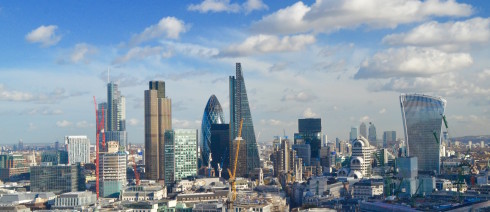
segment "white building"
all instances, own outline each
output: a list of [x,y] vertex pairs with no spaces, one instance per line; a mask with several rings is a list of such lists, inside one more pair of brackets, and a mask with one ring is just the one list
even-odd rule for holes
[[57,198],[56,198],[53,207],[52,205],[52,209],[65,209],[81,211],[86,209],[92,206],[96,203],[96,194],[89,191],[84,191],[82,192],[71,192],[62,194]]
[[82,163],[90,163],[90,141],[87,136],[65,136],[65,143],[68,154],[69,163],[71,164],[75,164],[79,162]]
[[119,197],[120,192],[124,189],[127,181],[126,170],[127,163],[126,158],[126,154],[119,150],[119,145],[117,141],[108,141],[107,144],[107,152],[100,153],[100,170],[101,192],[102,197]]
[[371,175],[371,168],[372,155],[375,150],[374,146],[371,146],[369,142],[366,138],[360,136],[352,142],[352,155],[350,163],[350,168],[351,170],[349,175],[358,177],[356,178],[361,178],[366,177]]

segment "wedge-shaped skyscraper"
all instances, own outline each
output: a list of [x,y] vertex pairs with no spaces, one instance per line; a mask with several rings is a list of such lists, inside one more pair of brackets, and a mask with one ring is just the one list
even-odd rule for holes
[[[243,119],[242,135],[241,136],[245,143],[246,141],[246,162],[247,172],[249,172],[256,168],[260,168],[260,163],[252,118],[247,94],[243,75],[241,65],[240,63],[236,63],[236,76],[229,76],[230,106],[230,141],[232,141],[237,137],[240,126],[240,120]],[[238,164],[239,167],[246,164]]]
[[[224,124],[224,117],[222,108],[218,100],[214,94],[209,99],[206,105],[203,116],[201,127],[201,142],[200,147],[202,148],[202,152],[203,166],[207,166],[209,162],[209,157],[211,152],[211,124]],[[214,157],[214,154],[211,155]]]
[[405,140],[407,144],[407,152],[409,156],[414,156],[418,158],[418,169],[425,171],[436,171],[438,174],[440,170],[440,153],[441,133],[445,108],[446,104],[446,100],[442,98],[419,94],[401,94],[400,99],[403,125],[405,134]]

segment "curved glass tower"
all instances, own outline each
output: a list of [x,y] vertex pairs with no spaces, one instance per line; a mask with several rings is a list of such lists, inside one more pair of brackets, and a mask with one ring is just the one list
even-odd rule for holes
[[207,166],[209,161],[209,154],[211,151],[211,124],[224,124],[224,117],[221,105],[215,95],[212,95],[209,99],[204,110],[204,112],[201,127],[201,141],[200,145],[202,152],[203,166]]
[[414,156],[418,158],[418,166],[419,170],[430,171],[436,171],[438,174],[440,170],[440,151],[441,135],[444,113],[446,105],[446,100],[442,98],[419,94],[401,94],[400,99],[402,118],[405,135],[405,139],[407,146],[407,152],[409,156]]

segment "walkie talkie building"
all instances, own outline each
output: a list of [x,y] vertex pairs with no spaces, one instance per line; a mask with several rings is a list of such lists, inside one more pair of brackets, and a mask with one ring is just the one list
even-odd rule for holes
[[439,174],[440,168],[440,151],[441,135],[444,113],[446,105],[446,100],[442,98],[419,94],[401,94],[400,99],[402,117],[408,156],[414,156],[418,158],[418,166],[419,170],[428,171],[435,171]]

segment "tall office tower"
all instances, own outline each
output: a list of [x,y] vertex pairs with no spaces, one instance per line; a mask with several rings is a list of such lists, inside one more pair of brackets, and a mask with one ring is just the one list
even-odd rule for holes
[[106,143],[107,147],[107,152],[100,153],[100,162],[99,166],[100,172],[100,178],[101,186],[100,190],[103,197],[119,197],[120,192],[123,190],[126,185],[127,180],[126,171],[126,164],[127,166],[126,156],[125,152],[123,152],[117,141],[110,141]]
[[65,136],[65,144],[67,149],[68,155],[68,160],[70,164],[83,163],[90,163],[90,141],[87,136]]
[[349,136],[349,141],[351,142],[356,139],[357,139],[358,135],[357,130],[357,128],[353,127],[351,127],[351,130]]
[[215,95],[211,95],[205,107],[201,127],[201,140],[200,145],[202,156],[203,166],[208,166],[210,154],[211,153],[212,160],[214,160],[215,153],[211,149],[212,142],[211,137],[211,124],[224,124],[224,117],[221,105]]
[[436,97],[420,94],[402,94],[400,97],[400,102],[405,136],[405,140],[407,144],[407,152],[409,156],[413,156],[418,158],[418,166],[419,170],[432,171],[439,173],[440,169],[440,147],[443,118],[446,105],[446,100],[440,97]]
[[[322,147],[321,142],[321,135],[322,137],[321,128],[321,119],[319,118],[306,118],[304,119],[298,119],[298,134],[303,140],[305,144],[309,144],[311,149],[311,161],[315,160],[319,162],[320,156],[320,148]],[[296,134],[295,137],[297,136]]]
[[[371,176],[371,172],[372,166],[371,168],[372,155],[375,151],[375,149],[369,142],[366,138],[362,137],[359,137],[353,141],[351,161],[350,160],[350,165],[351,171],[355,171],[352,173],[356,174],[358,178],[367,177]],[[358,174],[360,173],[361,175]]]
[[165,147],[165,140],[164,135],[166,130],[170,130],[172,128],[171,123],[171,99],[165,97],[165,82],[161,81],[149,81],[149,90],[145,90],[145,164],[146,178],[148,179],[155,180],[164,179]]
[[64,165],[52,165],[51,162],[44,162],[39,166],[34,166],[30,167],[30,188],[32,192],[52,192],[58,194],[69,192],[82,191],[86,190],[85,180],[85,176],[82,172],[82,168],[80,164]]
[[192,129],[176,129],[174,130],[167,130],[165,133],[165,144],[166,158],[164,172],[165,180],[168,185],[176,181],[189,177],[197,175],[197,162],[198,130]]
[[[248,173],[247,166],[247,142],[245,139],[244,141],[242,137],[237,137],[231,142],[230,143],[230,147],[228,148],[232,151],[230,151],[230,170],[234,170],[236,164],[236,169],[235,176],[238,177],[246,177],[249,172]],[[238,145],[239,140],[240,144]]]
[[396,142],[396,131],[384,131],[383,136],[383,147],[385,148],[392,147]]
[[278,177],[281,172],[287,172],[291,170],[291,166],[289,156],[290,158],[290,143],[288,139],[284,139],[280,137],[279,137],[274,140],[279,144],[274,147],[273,157],[272,160],[274,164],[274,176]]
[[126,119],[126,111],[125,107],[126,103],[125,98],[118,89],[118,84],[111,82],[107,84],[107,108],[104,112],[106,113],[105,122],[104,124],[106,125],[105,132],[106,141],[117,141],[119,144],[119,148],[124,149],[127,145]]
[[377,136],[376,129],[375,125],[371,122],[369,122],[369,131],[368,140],[373,144],[376,146],[377,144]]
[[217,174],[219,172],[218,163],[222,171],[221,176],[227,179],[229,178],[227,170],[229,167],[230,152],[229,151],[230,138],[229,133],[230,133],[229,128],[230,124],[211,124],[211,144],[210,148],[212,153],[212,157],[213,159],[211,163]]
[[359,130],[360,135],[366,138],[368,138],[367,129],[366,125],[363,121],[360,125]]
[[260,163],[258,151],[251,113],[244,80],[240,63],[236,63],[236,76],[229,76],[230,102],[230,140],[234,140],[238,134],[241,119],[243,119],[242,136],[243,139],[246,144],[246,162],[247,166],[246,171],[247,173],[251,171],[256,168],[260,168]]
[[305,166],[310,166],[311,162],[311,148],[309,144],[294,144],[293,146],[292,144],[292,149],[296,151],[296,157],[301,158]]

